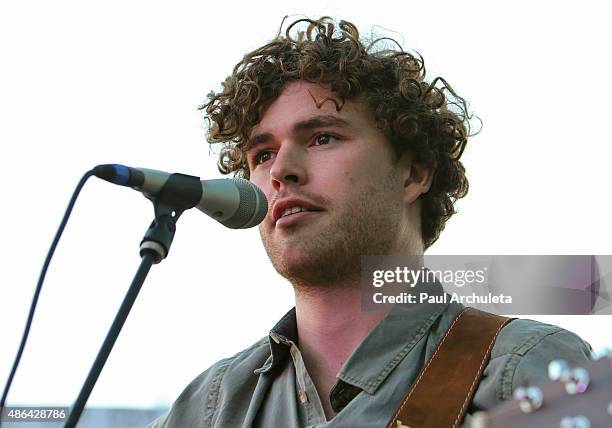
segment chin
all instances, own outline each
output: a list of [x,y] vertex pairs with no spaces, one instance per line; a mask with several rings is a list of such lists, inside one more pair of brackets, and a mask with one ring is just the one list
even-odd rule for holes
[[316,264],[314,260],[307,254],[301,251],[295,249],[291,249],[282,252],[282,254],[279,258],[278,263],[279,266],[282,266],[284,271],[291,272],[302,271],[307,268]]
[[290,280],[306,276],[306,277],[310,276],[320,268],[320,260],[317,260],[310,255],[294,248],[293,249],[287,250],[276,251],[272,253],[268,252],[271,261],[277,272],[287,279]]

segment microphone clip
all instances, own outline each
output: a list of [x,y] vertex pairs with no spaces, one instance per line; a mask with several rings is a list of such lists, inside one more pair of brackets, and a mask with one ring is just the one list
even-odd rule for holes
[[175,234],[177,221],[185,210],[195,207],[202,197],[202,187],[198,177],[175,173],[170,176],[161,189],[156,195],[146,195],[148,199],[152,201],[154,208],[155,218],[149,226],[140,244],[140,253],[141,257],[148,252],[154,254],[154,264],[160,263],[167,256]]

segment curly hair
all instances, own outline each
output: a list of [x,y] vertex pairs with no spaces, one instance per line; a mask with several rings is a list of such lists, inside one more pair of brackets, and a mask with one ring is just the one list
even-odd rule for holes
[[208,94],[208,101],[199,108],[204,110],[209,129],[207,139],[210,144],[223,143],[219,156],[218,167],[221,172],[249,178],[249,170],[246,158],[251,130],[262,118],[266,110],[279,96],[288,82],[300,80],[326,85],[343,101],[358,99],[373,115],[375,122],[391,144],[397,157],[407,151],[413,152],[416,162],[427,167],[433,174],[430,190],[422,195],[421,230],[424,247],[428,248],[437,240],[447,221],[455,212],[454,203],[468,193],[468,181],[460,159],[470,135],[470,118],[466,101],[458,95],[444,79],[439,76],[427,83],[424,61],[420,54],[406,52],[392,39],[384,37],[370,41],[362,40],[355,25],[341,20],[336,26],[332,18],[324,17],[318,20],[299,19],[288,25],[283,36],[280,31],[272,41],[245,55],[222,85],[222,91]]

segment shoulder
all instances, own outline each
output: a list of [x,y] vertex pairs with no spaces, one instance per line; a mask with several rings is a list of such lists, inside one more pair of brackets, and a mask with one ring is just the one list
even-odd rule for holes
[[251,346],[230,357],[218,361],[190,382],[173,404],[168,413],[150,424],[147,428],[160,428],[201,426],[205,427],[212,426],[216,410],[220,401],[223,401],[223,395],[234,394],[238,388],[248,387],[248,379],[252,379],[255,383],[257,378],[253,372],[265,363],[270,354],[267,335]]
[[474,404],[480,408],[490,408],[502,401],[511,399],[513,391],[516,387],[526,384],[538,384],[547,380],[547,369],[549,362],[555,359],[564,359],[571,365],[583,363],[591,359],[591,346],[574,333],[557,326],[526,319],[516,319],[507,324],[500,332],[493,347],[488,365],[485,369],[482,380],[475,397]]
[[591,349],[589,345],[576,334],[557,326],[527,319],[515,319],[506,325],[501,331],[492,350],[491,360],[506,355],[531,356],[542,351],[550,353],[556,352],[573,355],[575,352],[585,358],[589,358]]

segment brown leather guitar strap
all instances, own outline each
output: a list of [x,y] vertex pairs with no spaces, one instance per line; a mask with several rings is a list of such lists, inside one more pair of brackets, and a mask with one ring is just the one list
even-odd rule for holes
[[436,428],[457,427],[461,423],[488,361],[494,343],[500,331],[511,319],[466,307],[454,320],[442,339],[433,355],[419,374],[408,393],[387,425],[387,428],[407,427],[412,428]]

